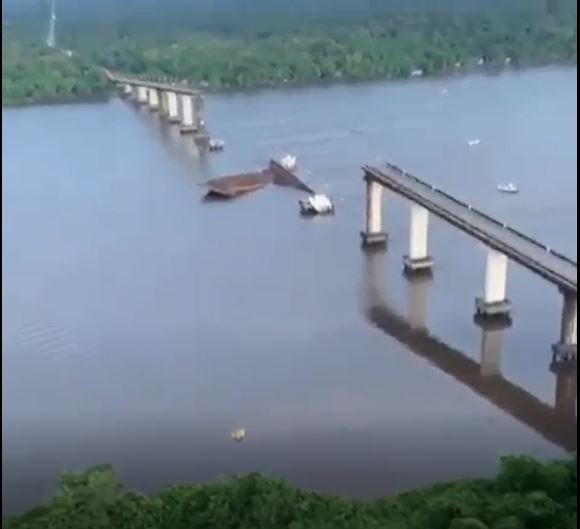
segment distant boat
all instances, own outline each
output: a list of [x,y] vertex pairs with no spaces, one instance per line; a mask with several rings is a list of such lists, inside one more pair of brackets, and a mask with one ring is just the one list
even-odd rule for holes
[[210,139],[209,142],[208,146],[210,151],[219,151],[223,150],[225,146],[225,142],[223,140],[215,139]]
[[511,194],[515,194],[519,193],[519,189],[516,185],[512,183],[507,183],[509,184],[501,184],[497,186],[497,190],[502,193]]
[[334,213],[334,206],[331,200],[326,195],[320,194],[313,194],[306,199],[299,201],[300,209],[302,215],[321,215]]
[[234,441],[239,442],[240,442],[245,439],[246,435],[246,432],[244,428],[240,428],[240,429],[235,430],[231,433],[231,437]]
[[297,158],[289,154],[286,154],[280,161],[280,165],[285,169],[289,171],[294,171],[297,167]]
[[480,139],[473,139],[468,141],[468,146],[472,147],[480,144]]

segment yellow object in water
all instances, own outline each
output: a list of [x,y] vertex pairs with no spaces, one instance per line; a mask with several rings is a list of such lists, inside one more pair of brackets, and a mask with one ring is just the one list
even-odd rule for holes
[[234,441],[239,442],[243,440],[245,438],[246,434],[245,429],[241,428],[236,430],[235,430],[231,433],[231,437]]

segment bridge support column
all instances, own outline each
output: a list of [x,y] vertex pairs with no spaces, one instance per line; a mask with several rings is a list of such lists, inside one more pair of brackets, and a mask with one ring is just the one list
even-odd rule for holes
[[148,101],[149,107],[152,111],[156,111],[159,110],[159,93],[157,89],[153,88],[149,88],[148,91]]
[[433,260],[428,254],[428,233],[429,213],[427,209],[417,204],[411,203],[410,233],[409,254],[404,257],[404,268],[407,273],[430,272],[433,265]]
[[126,97],[131,97],[133,94],[133,86],[129,84],[123,84],[122,87],[123,95]]
[[178,101],[177,93],[170,91],[165,92],[166,105],[166,109],[168,121],[172,123],[176,123],[180,121]]
[[162,115],[166,115],[167,113],[167,99],[166,92],[160,89],[159,94],[159,114]]
[[508,318],[511,312],[511,302],[506,298],[508,259],[507,255],[490,248],[487,259],[484,298],[476,298],[476,307],[477,315],[485,317]]
[[204,99],[202,94],[198,94],[193,97],[193,109],[194,127],[196,135],[195,138],[196,143],[201,147],[206,148],[208,147],[210,138],[205,125],[204,117]]
[[185,94],[181,94],[180,98],[181,100],[181,133],[188,133],[196,131],[194,118],[193,103],[191,95]]
[[382,231],[382,198],[383,188],[380,184],[367,176],[366,181],[366,227],[365,231],[361,233],[363,247],[385,247],[387,240],[387,234]]
[[561,359],[569,359],[577,356],[577,293],[571,290],[562,289],[563,300],[562,319],[561,323],[560,342],[553,346],[554,353]]
[[148,102],[148,91],[147,87],[143,86],[137,85],[136,90],[137,88],[137,102],[140,104],[147,104]]

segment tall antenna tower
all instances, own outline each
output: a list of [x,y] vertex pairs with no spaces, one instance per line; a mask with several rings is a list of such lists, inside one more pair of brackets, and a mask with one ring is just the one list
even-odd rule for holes
[[48,33],[46,43],[48,47],[53,48],[56,46],[56,0],[50,0],[50,15]]

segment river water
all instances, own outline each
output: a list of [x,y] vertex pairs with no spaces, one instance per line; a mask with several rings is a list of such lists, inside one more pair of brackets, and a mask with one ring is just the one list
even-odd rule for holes
[[[227,142],[224,153],[200,156],[190,141],[149,113],[116,99],[106,103],[2,110],[2,179],[2,370],[3,510],[18,511],[47,498],[60,471],[111,462],[127,485],[145,491],[254,471],[286,478],[297,486],[363,498],[374,497],[441,480],[493,473],[502,454],[522,453],[556,458],[575,446],[575,372],[557,376],[551,369],[551,344],[558,339],[561,298],[554,287],[514,264],[510,269],[509,296],[514,305],[514,326],[504,331],[484,331],[473,322],[474,299],[483,289],[485,248],[442,222],[431,223],[430,247],[437,264],[432,281],[410,282],[400,274],[408,242],[408,203],[394,196],[385,197],[384,216],[390,239],[388,252],[365,256],[358,245],[365,207],[361,165],[390,160],[572,256],[577,254],[576,69],[546,69],[498,76],[274,91],[207,97],[207,121],[213,134]],[[307,182],[337,200],[336,216],[306,220],[298,216],[297,191],[271,187],[229,203],[203,203],[200,183],[210,177],[260,168],[284,151],[297,155]],[[519,196],[498,195],[496,184],[514,181],[522,188]],[[229,433],[240,426],[248,432],[243,443],[233,443]]]

